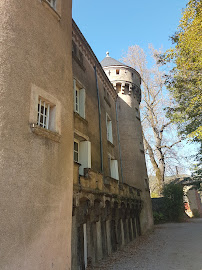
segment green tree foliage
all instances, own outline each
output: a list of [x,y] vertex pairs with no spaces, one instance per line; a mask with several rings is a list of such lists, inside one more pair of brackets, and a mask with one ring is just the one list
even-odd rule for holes
[[170,90],[176,101],[176,106],[170,110],[170,115],[172,119],[180,124],[181,131],[187,135],[188,135],[196,140],[202,141],[202,0],[191,0],[187,5],[186,9],[185,9],[176,34],[172,38],[176,46],[167,53],[167,58],[173,61],[175,65],[172,71],[172,75],[168,85]]
[[164,202],[164,213],[166,220],[171,221],[181,221],[184,213],[183,194],[184,196],[183,190],[183,186],[180,184],[170,183],[165,185],[164,186],[163,190]]
[[174,122],[178,123],[181,133],[201,144],[201,148],[198,157],[198,166],[195,175],[202,178],[202,103],[202,0],[190,0],[187,5],[186,9],[184,11],[177,31],[172,38],[175,47],[169,50],[164,58],[159,58],[165,60],[170,61],[175,65],[171,72],[171,76],[168,76],[168,88],[172,94],[176,102],[174,107],[168,109],[168,115]]

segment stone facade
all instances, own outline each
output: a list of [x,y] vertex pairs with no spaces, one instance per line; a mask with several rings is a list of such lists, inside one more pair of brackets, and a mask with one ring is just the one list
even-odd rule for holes
[[150,201],[149,183],[146,166],[143,143],[141,122],[140,119],[140,110],[139,105],[141,101],[141,78],[138,72],[134,69],[117,61],[109,56],[107,51],[107,56],[101,63],[106,74],[113,85],[118,95],[117,104],[117,110],[120,140],[122,172],[123,172],[123,182],[128,184],[141,190],[141,197],[144,202],[140,216],[141,224],[141,228],[143,233],[152,227],[153,221],[151,199]]
[[[73,21],[73,69],[75,100],[76,105],[74,115],[74,136],[76,141],[74,171],[73,206],[72,235],[72,270],[84,269],[88,266],[94,265],[100,260],[138,236],[152,229],[153,223],[150,195],[149,191],[142,138],[139,108],[141,97],[140,83],[141,79],[137,71],[122,64],[122,67],[112,66],[103,69],[76,24]],[[80,145],[84,142],[91,146],[91,159],[87,167],[83,169],[83,155],[77,153]],[[117,163],[117,173],[113,173],[113,163]],[[81,97],[85,91],[85,100]],[[109,122],[112,127],[110,131],[108,126]],[[82,106],[80,99],[85,103]],[[82,107],[81,113],[78,106]],[[85,105],[85,115],[83,109]],[[81,155],[81,160],[77,157]],[[86,160],[90,158],[86,155]]]
[[[0,79],[1,87],[0,106],[1,110],[0,119],[0,211],[1,215],[0,222],[0,270],[36,270],[53,269],[62,270],[71,268],[71,228],[73,169],[73,151],[73,127],[72,56],[71,48],[72,38],[72,4],[70,0],[59,0],[54,10],[47,1],[36,0],[0,0],[0,7],[1,24],[0,29],[1,43],[0,48],[1,74]],[[36,125],[37,119],[37,110],[39,96],[50,103],[53,113],[52,117],[51,130],[46,130]]]

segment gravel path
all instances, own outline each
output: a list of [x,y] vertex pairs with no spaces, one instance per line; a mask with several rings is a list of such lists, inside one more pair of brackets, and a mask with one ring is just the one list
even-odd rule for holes
[[202,219],[193,219],[185,223],[172,223],[155,226],[155,229],[153,233],[149,235],[140,237],[112,255],[107,259],[101,262],[98,267],[93,268],[95,269],[110,270],[130,270],[134,269],[139,270],[169,270],[173,269],[178,270],[202,270]]

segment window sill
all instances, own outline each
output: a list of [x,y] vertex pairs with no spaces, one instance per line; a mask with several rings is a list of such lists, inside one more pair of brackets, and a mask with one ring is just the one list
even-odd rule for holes
[[39,126],[35,124],[31,124],[31,129],[33,133],[40,136],[45,137],[56,142],[60,142],[61,136],[59,133],[48,130],[44,128],[40,127]]
[[45,0],[41,0],[42,3],[45,7],[49,9],[55,18],[59,21],[61,20],[61,17],[57,11]]
[[75,112],[74,111],[74,116],[82,121],[86,124],[88,124],[88,121],[81,116],[80,115],[79,113]]
[[79,162],[75,161],[74,160],[74,164],[78,166],[82,166],[81,165]]

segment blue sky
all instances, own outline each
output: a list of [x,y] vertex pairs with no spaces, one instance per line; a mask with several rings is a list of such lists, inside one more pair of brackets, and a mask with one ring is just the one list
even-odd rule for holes
[[182,9],[186,7],[188,0],[140,0],[121,0],[104,0],[100,1],[92,0],[73,0],[73,18],[92,48],[99,61],[101,61],[105,56],[106,51],[110,51],[110,56],[119,60],[130,45],[138,45],[147,51],[148,44],[152,43],[156,49],[162,47],[167,50],[171,45],[169,38],[176,31],[181,15]]
[[[73,18],[88,42],[100,62],[106,55],[106,51],[109,51],[111,57],[112,57],[120,61],[124,51],[127,51],[128,47],[136,44],[143,48],[148,53],[148,44],[153,43],[154,48],[158,49],[161,47],[165,50],[172,46],[171,40],[168,38],[173,35],[177,29],[182,13],[182,9],[186,7],[188,0],[138,0],[115,0],[104,0],[100,1],[92,0],[73,0]],[[183,156],[188,157],[191,153],[195,154],[197,146],[184,144],[183,150],[179,152]],[[188,171],[189,164],[184,164]]]

